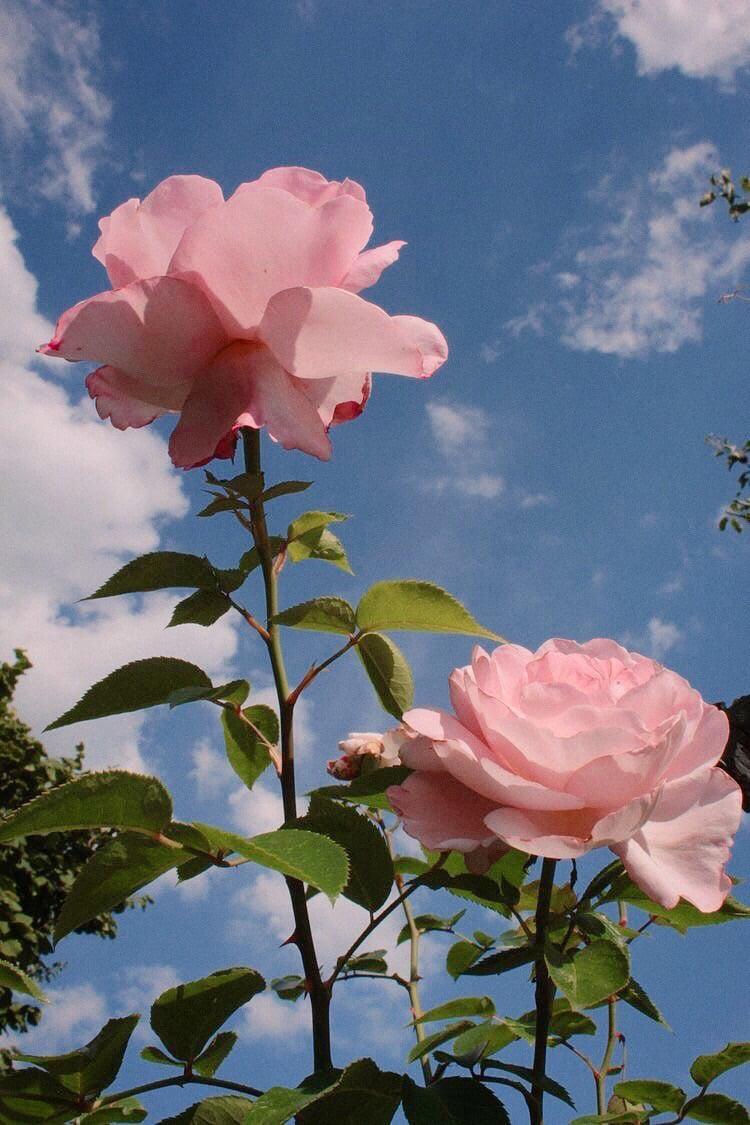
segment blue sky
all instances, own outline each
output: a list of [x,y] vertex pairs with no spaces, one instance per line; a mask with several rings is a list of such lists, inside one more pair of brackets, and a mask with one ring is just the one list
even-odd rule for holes
[[[128,659],[163,653],[191,657],[215,675],[248,674],[261,693],[269,688],[259,648],[225,618],[210,630],[188,627],[163,633],[173,600],[164,595],[75,606],[128,556],[161,546],[208,552],[218,563],[233,564],[246,546],[230,521],[197,521],[202,474],[173,471],[164,450],[169,425],[120,434],[99,421],[82,388],[84,370],[32,357],[57,313],[106,284],[90,253],[98,216],[176,171],[218,178],[226,191],[276,165],[299,164],[366,185],[379,242],[402,237],[410,244],[371,296],[387,310],[433,318],[448,336],[452,358],[428,384],[380,375],[363,418],[334,432],[334,459],[325,465],[266,446],[268,477],[315,479],[310,504],[353,513],[342,531],[356,577],[314,563],[283,574],[285,600],[332,592],[353,599],[378,577],[415,576],[437,580],[462,599],[485,624],[531,647],[551,636],[612,636],[675,667],[713,701],[748,692],[747,539],[716,530],[718,512],[734,488],[703,442],[708,432],[746,437],[746,305],[716,301],[748,280],[750,237],[718,208],[697,209],[707,178],[720,164],[750,170],[746,114],[750,36],[749,0],[682,1],[589,0],[561,5],[412,2],[350,5],[336,0],[95,5],[5,1],[0,7],[0,91],[4,152],[0,184],[0,430],[7,499],[0,522],[7,559],[0,582],[2,657],[24,645],[35,665],[18,697],[26,717],[40,730],[97,678]],[[59,998],[34,1037],[39,1047],[66,1049],[84,1039],[112,1012],[145,1005],[166,985],[233,963],[293,972],[293,954],[267,949],[290,928],[279,886],[265,874],[222,883],[221,872],[184,892],[162,883],[153,909],[124,918],[116,945],[71,937],[60,951],[69,965],[54,986]],[[746,936],[739,926],[643,943],[635,969],[676,1029],[674,1036],[641,1019],[627,1023],[630,1072],[683,1081],[692,1056],[750,1034],[741,982]],[[180,715],[120,718],[48,739],[60,753],[83,736],[93,765],[115,762],[158,772],[174,792],[179,814],[253,832],[276,826],[279,808],[269,780],[248,799],[221,765],[215,716],[186,708]],[[353,660],[320,678],[303,711],[302,783],[318,784],[337,740],[353,729],[379,729],[386,722]],[[300,1079],[306,1068],[303,1010],[260,998],[239,1021],[248,1039],[233,1069],[260,1085]],[[401,1002],[355,984],[339,1001],[337,1058],[344,1062],[352,1030],[366,1024],[382,1065],[398,1067],[408,1042]],[[404,636],[421,704],[443,704],[447,673],[469,656],[471,641]],[[328,951],[358,917],[345,905],[319,919]],[[289,635],[290,664],[299,673],[327,642]],[[556,1072],[590,1106],[590,1094],[574,1060],[555,1058]],[[503,979],[501,1004],[513,1015],[526,1006],[525,982]],[[746,828],[739,835],[732,870],[747,873],[750,853]],[[282,528],[302,505],[280,500],[272,516]],[[432,940],[425,963],[439,976],[443,943]],[[170,1095],[148,1103],[163,1111],[189,1099]],[[443,995],[428,979],[427,999]]]

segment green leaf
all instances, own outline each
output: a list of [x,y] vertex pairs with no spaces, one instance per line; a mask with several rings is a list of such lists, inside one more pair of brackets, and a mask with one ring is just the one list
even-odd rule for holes
[[204,508],[197,512],[197,517],[210,517],[216,514],[232,511],[247,511],[249,507],[247,503],[235,496],[223,496],[214,494],[215,498],[207,504]]
[[619,998],[649,1018],[669,1028],[669,1025],[662,1014],[639,983],[632,976],[626,987],[618,994]]
[[349,878],[342,892],[343,896],[373,913],[385,903],[391,891],[394,875],[392,861],[383,836],[373,822],[349,807],[314,794],[307,814],[297,822],[298,827],[323,835],[343,847],[349,859]]
[[62,1055],[54,1056],[38,1056],[20,1053],[17,1057],[22,1061],[33,1063],[55,1077],[75,1095],[84,1096],[97,1095],[114,1081],[120,1069],[129,1040],[140,1017],[135,1014],[110,1020],[86,1046]]
[[205,701],[212,702],[228,702],[235,706],[239,706],[245,701],[250,690],[250,684],[245,680],[233,680],[215,687],[211,685],[202,687],[191,687],[181,688],[171,693],[167,700],[170,709],[193,702]]
[[192,663],[172,657],[155,657],[130,663],[116,670],[88,689],[78,703],[44,729],[51,730],[82,721],[139,710],[167,703],[171,694],[181,688],[194,687],[211,688],[212,684],[206,673]]
[[271,619],[272,623],[300,629],[329,632],[347,635],[353,633],[356,628],[353,608],[342,598],[325,596],[295,605],[277,614]]
[[83,775],[65,784],[46,791],[14,812],[0,823],[0,844],[25,835],[104,827],[161,832],[171,820],[172,806],[169,794],[157,778],[123,771],[108,771]]
[[641,1103],[651,1106],[655,1110],[661,1112],[671,1111],[680,1112],[686,1098],[685,1092],[679,1088],[663,1081],[644,1079],[619,1082],[614,1087],[614,1093],[628,1102],[636,1104]]
[[[534,1080],[533,1070],[528,1067],[492,1060],[486,1060],[485,1064],[487,1068],[504,1071],[523,1079],[531,1084]],[[575,1109],[575,1104],[570,1094],[561,1084],[544,1074],[540,1080],[540,1084],[544,1091],[564,1102]]]
[[548,949],[547,962],[551,978],[568,999],[573,1009],[585,1009],[618,992],[627,985],[630,975],[630,964],[627,950],[614,941],[598,940],[571,954],[561,955],[556,950]]
[[313,531],[319,531],[333,523],[347,521],[350,517],[346,514],[328,511],[313,510],[303,513],[289,524],[287,532],[287,539],[289,543]]
[[442,1079],[425,1088],[416,1085],[409,1077],[404,1076],[403,1107],[409,1125],[510,1125],[510,1120],[504,1106],[494,1094],[476,1078],[452,1077]]
[[[514,1021],[503,1021],[499,1023],[485,1021],[459,1035],[452,1046],[454,1055],[462,1065],[473,1066],[480,1058],[484,1059],[502,1050],[520,1037],[513,1025]],[[524,1038],[526,1033],[524,1028]]]
[[238,1037],[234,1031],[219,1032],[197,1059],[193,1063],[193,1069],[199,1074],[205,1077],[213,1077],[216,1072],[236,1044]]
[[30,996],[41,1002],[48,1002],[45,994],[36,982],[26,973],[16,966],[5,960],[0,960],[0,988],[4,988]]
[[284,829],[259,835],[249,839],[203,824],[196,825],[205,834],[213,846],[235,852],[261,865],[298,879],[319,889],[332,899],[340,894],[347,882],[349,866],[346,852],[339,844],[316,833],[298,829]]
[[423,1041],[414,1045],[409,1052],[408,1061],[413,1062],[429,1053],[437,1047],[476,1027],[474,1021],[463,1019],[451,1023],[425,1037]]
[[351,574],[351,569],[343,546],[340,541],[328,528],[329,523],[345,521],[349,517],[340,513],[316,511],[310,511],[303,514],[290,524],[287,533],[287,556],[291,562],[296,563],[310,558],[328,562]]
[[371,632],[362,637],[355,648],[378,698],[385,711],[399,719],[413,705],[414,685],[411,669],[404,655],[392,640],[381,633]]
[[479,636],[501,641],[502,637],[480,625],[459,601],[440,587],[428,582],[416,580],[380,581],[370,587],[362,597],[356,610],[357,626],[364,631],[411,630]]
[[173,1057],[188,1062],[197,1059],[211,1037],[232,1014],[265,988],[265,981],[259,973],[249,968],[233,968],[215,972],[204,978],[171,988],[158,997],[151,1009],[151,1026]]
[[472,963],[464,970],[464,974],[474,976],[497,975],[510,971],[528,964],[534,960],[535,952],[530,946],[507,949],[491,955],[476,963]]
[[284,977],[273,979],[270,983],[271,988],[282,1001],[294,1002],[306,993],[304,978],[298,975],[288,975]]
[[482,947],[465,940],[461,940],[453,945],[448,952],[446,960],[446,970],[455,981],[480,957],[484,951]]
[[219,591],[207,590],[199,590],[176,604],[167,627],[172,627],[182,624],[196,624],[207,627],[213,624],[231,609],[231,603],[227,595]]
[[688,1103],[686,1117],[713,1125],[750,1125],[750,1114],[745,1106],[733,1099],[723,1094],[717,1093],[707,1093]]
[[402,784],[412,771],[403,766],[394,766],[368,771],[348,784],[331,785],[314,790],[311,795],[319,795],[366,806],[373,809],[389,809],[390,805],[385,791],[391,786]]
[[194,1104],[175,1116],[162,1119],[159,1125],[244,1125],[249,1119],[249,1114],[255,1104],[248,1099],[234,1095],[227,1095],[208,1098],[202,1102]]
[[150,1045],[143,1048],[140,1053],[140,1057],[145,1061],[155,1064],[173,1066],[183,1069],[183,1063],[174,1059],[157,1046]]
[[[262,564],[256,547],[252,547],[248,551],[244,553],[240,560],[239,565],[246,575],[250,573]],[[281,551],[286,543],[280,536],[269,536],[269,545],[271,553],[273,557],[277,556]]]
[[177,870],[178,883],[182,883],[197,877],[202,874],[215,864],[210,858],[205,858],[201,856],[196,856],[178,865]]
[[55,1125],[59,1122],[69,1121],[75,1114],[76,1102],[72,1093],[55,1077],[43,1070],[34,1068],[26,1068],[21,1070],[7,1070],[0,1073],[0,1121],[5,1125],[22,1125],[43,1122],[47,1125]]
[[487,1018],[494,1016],[495,1012],[495,1005],[491,998],[485,996],[481,997],[468,997],[452,1000],[431,1009],[424,1013],[414,1023],[422,1023],[467,1016],[481,1016]]
[[116,1102],[110,1103],[80,1117],[81,1125],[112,1125],[112,1123],[121,1123],[140,1122],[146,1119],[147,1111],[133,1096]]
[[720,1051],[713,1054],[701,1055],[695,1059],[690,1069],[691,1078],[700,1086],[706,1086],[726,1071],[733,1068],[750,1062],[750,1042],[730,1042]]
[[669,909],[650,899],[624,874],[615,880],[601,902],[624,901],[655,917],[658,923],[671,927],[683,934],[690,928],[720,924],[735,920],[750,918],[750,907],[729,895],[719,910],[709,913],[704,913],[688,902],[681,900],[676,907]]
[[279,724],[277,715],[271,708],[264,705],[255,705],[244,709],[242,719],[236,712],[224,709],[221,718],[228,761],[237,775],[241,779],[248,789],[252,789],[255,782],[271,762],[269,747],[275,747],[279,740]]
[[295,1089],[272,1087],[256,1100],[246,1119],[247,1125],[282,1125],[307,1105],[319,1100],[329,1091],[336,1086],[341,1076],[341,1073],[333,1075],[314,1075],[303,1082]]
[[[458,921],[462,918],[466,911],[462,910],[449,917],[442,917],[432,914],[417,915],[414,919],[415,926],[420,933],[437,932],[451,932]],[[410,925],[406,924],[399,933],[397,940],[397,945],[409,940],[411,936]]]
[[244,472],[227,479],[217,478],[208,470],[205,477],[208,482],[229,492],[243,497],[248,500],[255,500],[261,495],[264,485],[264,478],[262,473]]
[[[296,1118],[298,1125],[330,1125],[334,1122],[356,1121],[357,1125],[389,1125],[401,1101],[402,1077],[392,1072],[381,1071],[372,1060],[365,1058],[350,1064],[343,1072],[334,1088],[299,1111]],[[248,1121],[248,1125],[255,1125],[252,1116]]]
[[387,973],[388,967],[385,957],[387,952],[385,949],[375,949],[354,956],[344,963],[343,967],[345,971],[361,972],[381,974]]
[[280,496],[297,493],[305,491],[311,486],[313,482],[296,480],[291,480],[278,483],[267,488],[262,494],[263,501],[267,502]]
[[137,592],[147,592],[169,588],[192,587],[200,589],[215,589],[217,585],[216,571],[207,558],[179,552],[161,551],[146,554],[127,563],[84,601]]
[[57,942],[92,919],[120,905],[133,894],[172,868],[190,859],[189,853],[178,847],[171,847],[139,834],[126,832],[94,851],[77,875],[66,897],[55,925],[54,937]]

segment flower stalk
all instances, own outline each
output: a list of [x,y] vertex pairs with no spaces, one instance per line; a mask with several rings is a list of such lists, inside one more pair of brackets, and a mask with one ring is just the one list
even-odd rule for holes
[[534,1057],[533,1062],[531,1100],[529,1107],[530,1125],[543,1125],[543,1081],[546,1075],[547,1045],[555,987],[550,977],[545,956],[546,933],[549,920],[551,898],[557,860],[545,858],[542,865],[535,918],[535,995],[536,1023]]

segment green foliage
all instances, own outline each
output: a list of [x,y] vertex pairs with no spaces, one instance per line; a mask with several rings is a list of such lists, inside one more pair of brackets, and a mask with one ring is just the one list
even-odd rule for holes
[[128,562],[90,596],[88,600],[92,600],[130,593],[155,591],[163,589],[184,587],[209,590],[217,588],[217,572],[206,558],[180,552],[162,551],[147,554]]
[[238,1037],[236,1033],[231,1031],[218,1033],[198,1058],[193,1061],[193,1070],[204,1077],[212,1077],[231,1052],[237,1041]]
[[750,439],[745,440],[744,445],[735,445],[726,439],[711,435],[706,440],[714,449],[716,457],[724,459],[730,472],[738,465],[742,466],[736,481],[737,487],[735,496],[725,507],[719,520],[719,529],[723,531],[730,525],[736,532],[741,533],[744,524],[750,523],[750,500],[743,494],[750,486],[750,469],[748,465],[750,458]]
[[232,768],[248,789],[252,789],[255,782],[271,762],[269,750],[277,745],[279,738],[279,722],[276,714],[271,708],[264,705],[254,705],[243,710],[242,717],[232,710],[224,709],[221,718],[227,757]]
[[[531,1084],[533,1080],[533,1072],[531,1068],[489,1059],[484,1062],[485,1068],[499,1070],[524,1080]],[[575,1104],[567,1090],[559,1083],[546,1075],[541,1078],[540,1084],[543,1090],[575,1109]]]
[[[215,972],[204,978],[169,989],[156,999],[151,1009],[151,1026],[169,1052],[174,1058],[191,1063],[201,1055],[209,1040],[229,1017],[258,993],[265,989],[265,982],[262,976],[254,970],[246,968],[233,968]],[[223,1056],[219,1050],[217,1067],[231,1046],[231,1042]]]
[[706,1086],[727,1071],[741,1065],[750,1062],[750,1042],[730,1042],[722,1050],[713,1054],[697,1056],[690,1069],[691,1078],[700,1086]]
[[546,959],[550,975],[556,985],[568,999],[573,1009],[578,1010],[593,1007],[602,1000],[617,993],[626,986],[630,978],[630,962],[627,949],[616,941],[600,939],[570,954],[560,954],[556,949],[547,949]]
[[371,632],[364,635],[359,642],[356,650],[376,694],[384,710],[398,719],[413,705],[414,685],[411,669],[403,653],[389,637],[377,632]]
[[334,1072],[334,1074],[326,1074],[314,1075],[304,1081],[296,1088],[272,1087],[256,1100],[246,1120],[248,1125],[283,1125],[299,1111],[305,1107],[319,1100],[328,1092],[335,1088],[345,1072]]
[[207,590],[199,590],[177,603],[167,627],[172,627],[182,624],[196,624],[206,627],[212,625],[231,609],[231,602],[227,595],[219,591]]
[[244,1125],[252,1108],[254,1103],[248,1099],[234,1095],[226,1095],[207,1099],[199,1103],[196,1103],[184,1110],[176,1116],[162,1119],[159,1125]]
[[80,1120],[81,1125],[110,1125],[110,1123],[117,1123],[140,1122],[146,1119],[147,1113],[140,1103],[133,1096],[116,1102],[110,1103],[82,1116]]
[[750,1125],[750,1113],[745,1106],[728,1096],[720,1093],[709,1093],[700,1096],[691,1101],[685,1108],[685,1116],[690,1119],[715,1125]]
[[387,900],[393,884],[393,865],[383,836],[372,821],[346,806],[315,794],[311,799],[308,813],[297,821],[299,827],[320,834],[337,843],[345,850],[349,860],[349,877],[341,894],[371,912],[377,911]]
[[[58,967],[44,961],[52,946],[53,927],[72,882],[95,851],[110,839],[110,834],[88,824],[78,831],[64,832],[50,830],[47,834],[18,838],[0,847],[0,959],[0,1026],[0,1030],[22,1032],[38,1022],[41,1014],[38,1006],[16,1000],[11,992],[22,992],[33,999],[42,1000],[40,984],[52,978]],[[45,794],[78,778],[84,762],[81,746],[72,758],[49,758],[40,742],[32,737],[29,728],[19,718],[13,706],[13,695],[18,679],[30,665],[23,653],[17,650],[15,663],[0,666],[0,807],[10,814]],[[112,939],[116,933],[116,922],[112,912],[95,917],[81,927],[84,932]],[[134,904],[120,900],[115,906],[115,914]]]
[[[432,914],[422,914],[414,917],[414,924],[419,933],[438,932],[451,932],[456,924],[465,914],[465,909],[451,916],[443,917]],[[396,944],[401,944],[410,938],[410,928],[407,923],[399,933]]]
[[412,630],[486,637],[501,642],[502,637],[480,625],[458,600],[440,587],[432,583],[418,580],[392,580],[378,582],[369,588],[361,598],[356,611],[357,626],[363,631]]
[[[534,960],[534,950],[528,946],[508,949],[493,954],[476,963],[472,960],[463,971],[464,974],[474,976],[499,975],[528,964]],[[479,952],[484,952],[480,947]]]
[[41,1056],[22,1054],[18,1056],[20,1060],[34,1064],[59,1080],[64,1087],[79,1096],[98,1095],[114,1081],[120,1069],[129,1040],[140,1018],[136,1013],[125,1017],[109,1020],[94,1038],[82,1048],[58,1056]]
[[618,998],[624,1001],[642,1014],[669,1029],[669,1025],[660,1011],[643,988],[632,976],[625,988],[618,993]]
[[213,685],[205,672],[192,663],[172,657],[156,657],[132,662],[116,670],[88,689],[80,701],[46,728],[51,730],[82,721],[144,709],[168,703],[172,694],[180,689],[191,688],[211,689]]
[[618,1082],[614,1089],[615,1094],[631,1103],[643,1103],[651,1107],[656,1111],[674,1111],[679,1112],[685,1102],[686,1096],[683,1090],[668,1083],[654,1080],[642,1079],[638,1080]]
[[413,772],[404,766],[394,766],[368,771],[348,784],[331,785],[314,790],[313,794],[362,805],[371,809],[390,809],[386,791],[390,786],[399,785]]
[[476,1078],[460,1077],[443,1078],[426,1088],[418,1086],[405,1075],[403,1093],[403,1108],[409,1125],[510,1125],[510,1119],[504,1106],[494,1094]]
[[328,596],[317,598],[291,607],[275,615],[271,622],[299,629],[338,633],[346,635],[354,632],[356,627],[353,608],[344,599]]
[[[310,1102],[298,1112],[296,1120],[299,1125],[330,1125],[334,1122],[356,1121],[358,1125],[389,1125],[401,1101],[402,1077],[392,1072],[381,1071],[372,1060],[365,1058],[352,1063],[344,1070],[335,1086],[320,1098]],[[248,1125],[255,1125],[253,1118],[249,1116]]]
[[288,526],[286,556],[293,564],[310,558],[328,562],[348,573],[353,573],[341,542],[329,529],[329,524],[349,519],[347,515],[334,512],[310,511],[302,514]]
[[479,1015],[487,1018],[495,1015],[495,1005],[491,998],[483,996],[460,998],[449,1001],[425,1012],[415,1023],[433,1022],[445,1019],[454,1019],[458,1017]]
[[657,924],[668,926],[683,934],[690,928],[716,925],[731,921],[750,918],[750,907],[729,895],[719,910],[709,913],[703,913],[691,904],[682,899],[675,908],[667,908],[647,897],[644,892],[631,881],[627,875],[623,874],[614,880],[600,902],[623,901],[653,916]]
[[210,826],[198,823],[196,827],[206,836],[212,847],[236,853],[263,866],[300,880],[317,888],[333,899],[341,893],[348,880],[349,866],[346,851],[338,844],[313,832],[299,829],[284,829],[247,838]]

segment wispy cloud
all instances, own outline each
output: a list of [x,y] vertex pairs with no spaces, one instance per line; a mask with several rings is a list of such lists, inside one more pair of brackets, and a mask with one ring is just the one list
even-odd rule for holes
[[[103,53],[98,28],[92,18],[76,18],[68,5],[47,0],[4,0],[0,15],[0,128],[10,153],[24,152],[23,190],[27,190],[30,170],[32,185],[45,197],[61,202],[72,212],[87,213],[96,207],[94,178],[106,152],[106,127],[111,115],[111,104],[99,88],[97,68]],[[4,190],[16,188],[6,168]],[[32,163],[37,145],[44,153],[38,162]]]
[[653,77],[665,70],[676,68],[685,76],[699,79],[714,78],[730,86],[738,73],[750,65],[750,0],[614,0],[596,0],[589,18],[567,29],[566,38],[573,51],[609,43],[616,47],[626,40],[636,49],[638,74]]
[[495,471],[496,455],[490,444],[490,417],[484,410],[478,407],[438,400],[427,404],[427,414],[431,432],[439,453],[450,471],[436,476],[429,482],[430,489],[439,493],[452,492],[471,498],[494,500],[503,493],[505,486],[504,477]]
[[662,660],[672,649],[683,641],[685,634],[674,622],[664,620],[658,616],[652,616],[646,625],[645,630],[635,633],[626,633],[622,638],[624,644],[643,652],[657,660]]

